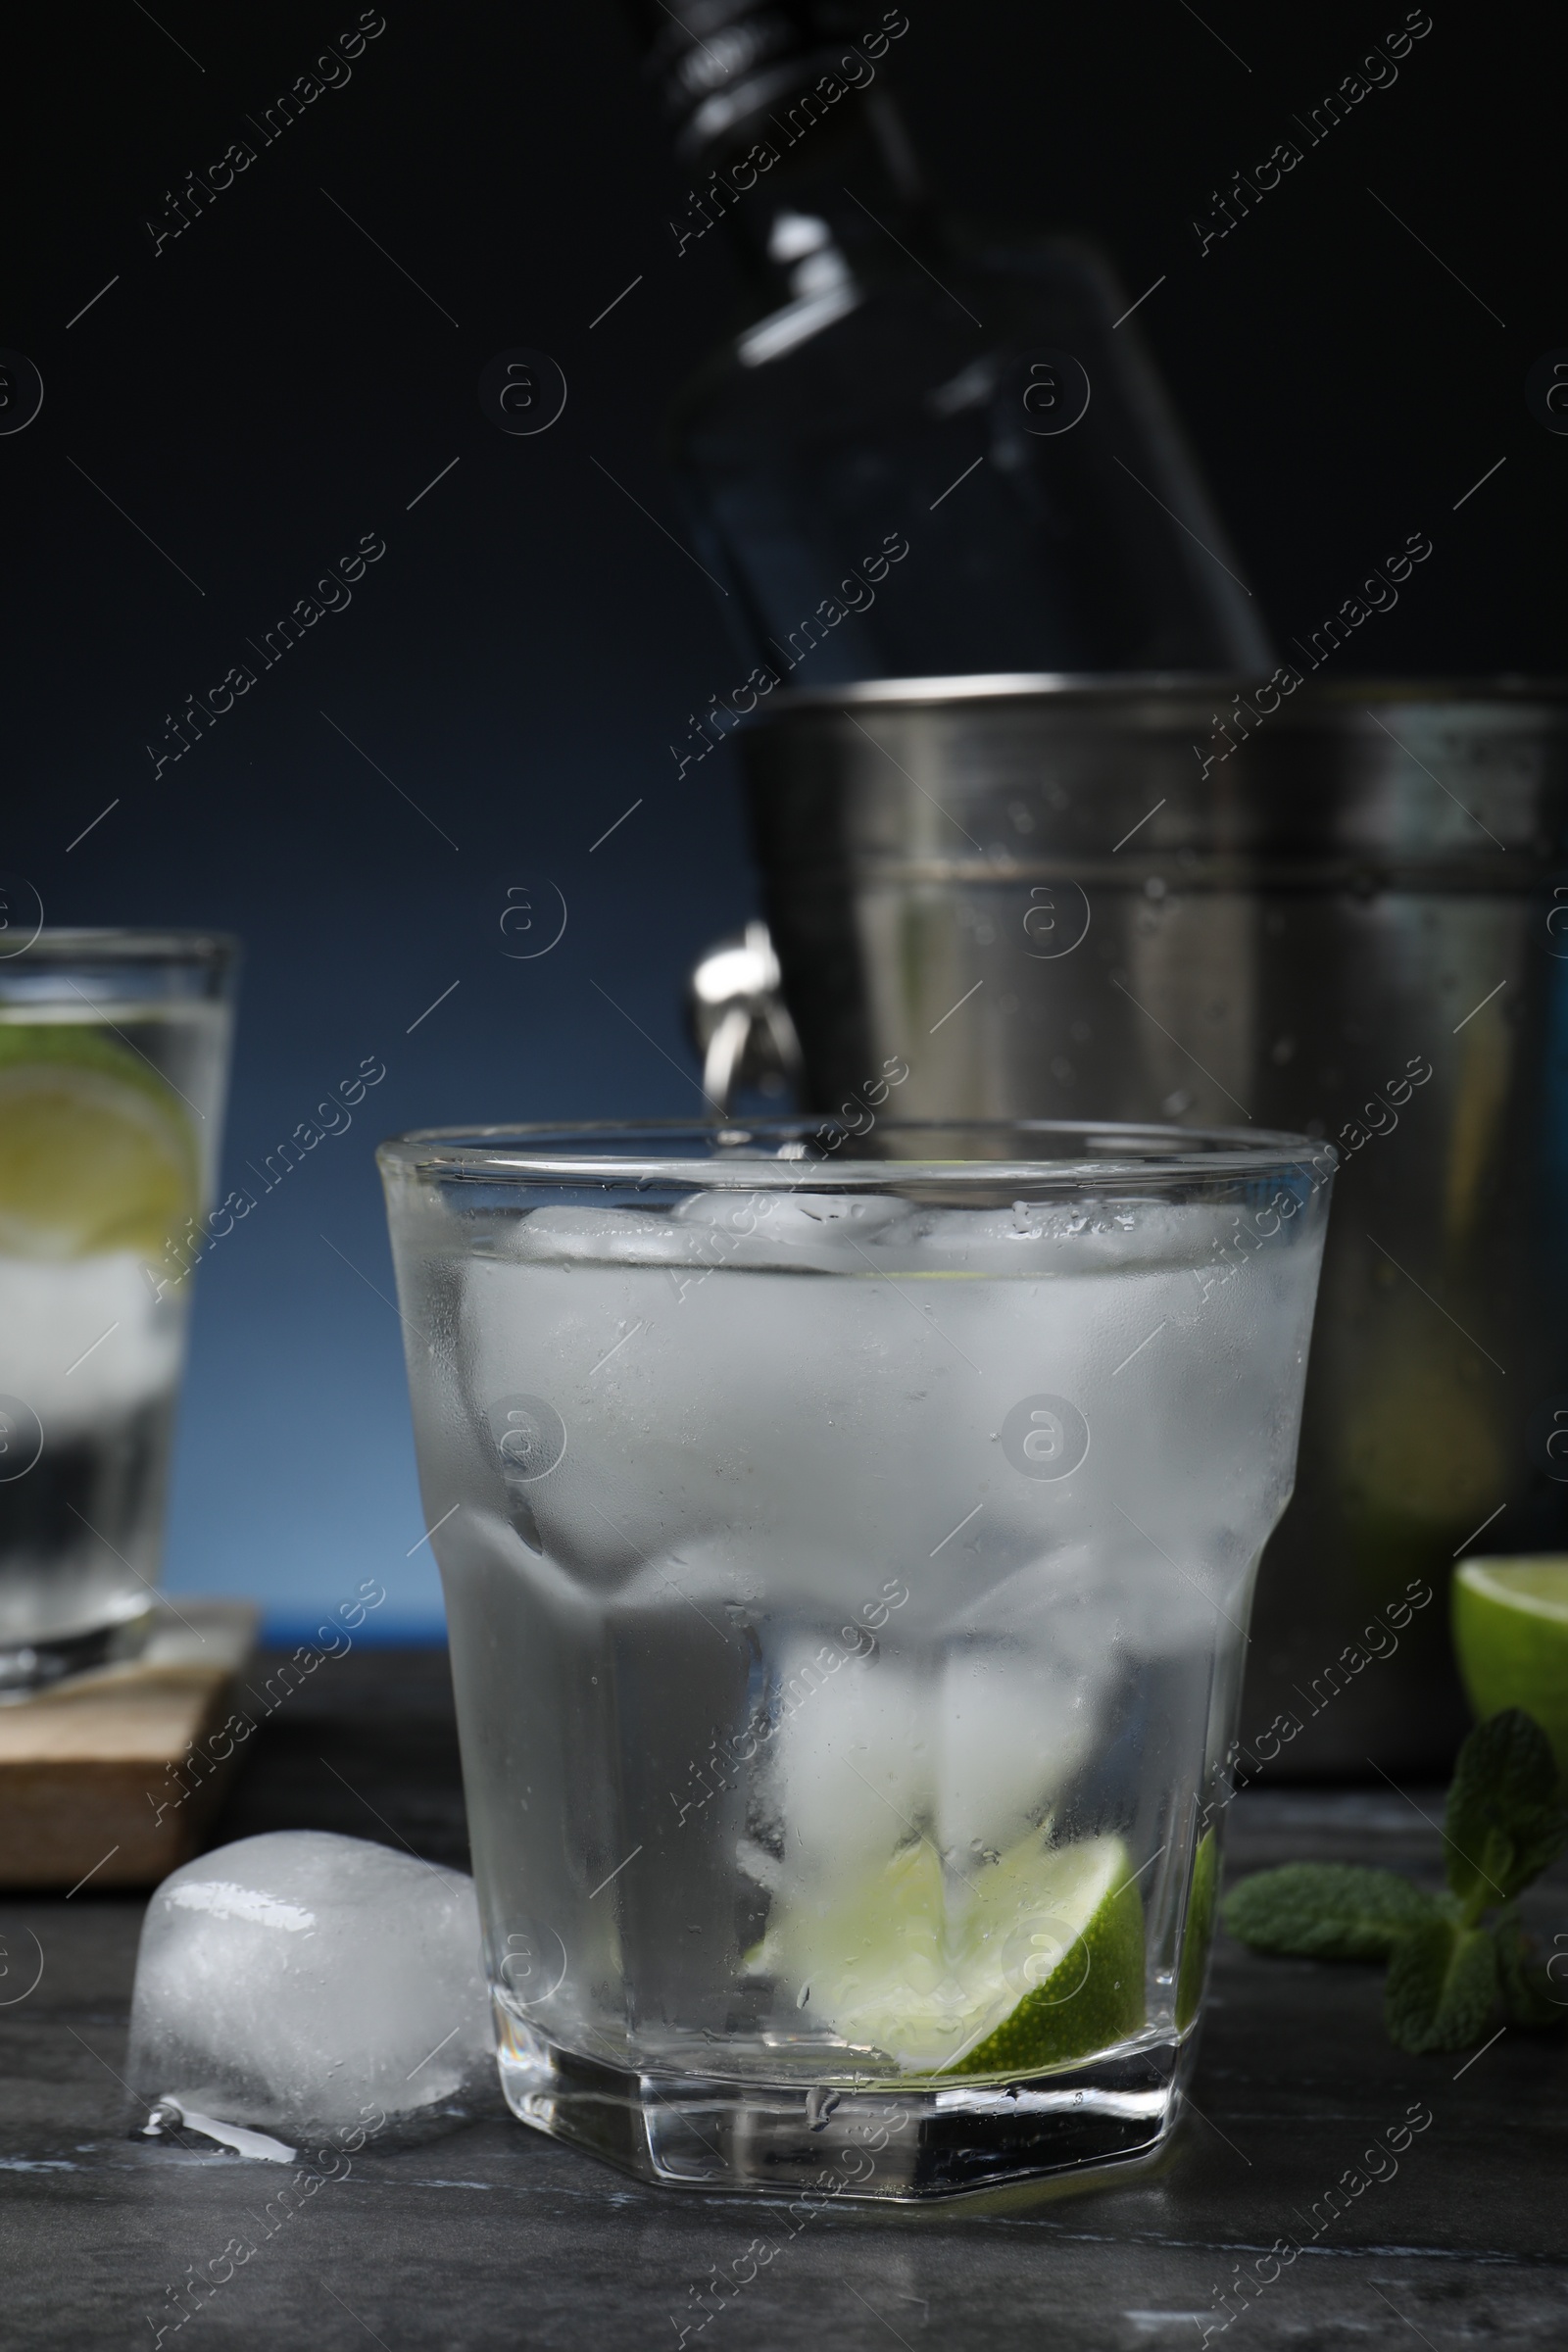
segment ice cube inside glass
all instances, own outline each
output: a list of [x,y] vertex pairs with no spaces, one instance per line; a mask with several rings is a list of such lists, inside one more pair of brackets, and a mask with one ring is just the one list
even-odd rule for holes
[[204,1222],[216,1173],[228,1054],[234,942],[202,933],[17,929],[0,885],[0,1696],[17,1695],[134,1648],[147,1627],[161,1560],[168,1466],[195,1265],[210,1241]]
[[1177,2121],[1200,2016],[1250,1594],[1262,1547],[1289,1497],[1334,1154],[1301,1137],[1044,1123],[842,1128],[784,1121],[722,1128],[424,1133],[382,1147],[423,1497],[445,1587],[472,1848],[506,2096],[517,2116],[660,2182],[909,2200],[1150,2160]]

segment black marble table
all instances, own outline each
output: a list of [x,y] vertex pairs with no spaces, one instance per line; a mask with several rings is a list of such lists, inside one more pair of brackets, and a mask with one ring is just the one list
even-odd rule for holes
[[[1402,2057],[1383,2037],[1379,1973],[1257,1959],[1222,1936],[1192,2111],[1160,2172],[1124,2185],[1001,2209],[880,2210],[827,2203],[760,2264],[750,2251],[776,2209],[740,2199],[648,2189],[505,2118],[467,2125],[418,2148],[363,2155],[291,2216],[262,2228],[274,2168],[128,2138],[121,2079],[141,1901],[86,1888],[70,1898],[0,1899],[0,2341],[24,2348],[208,2346],[592,2347],[712,2352],[772,2352],[773,2347],[1055,2352],[1055,2347],[1563,2347],[1568,2341],[1568,2039],[1507,2033],[1476,2059]],[[464,1813],[444,1653],[360,1651],[326,1664],[264,1729],[213,1839],[306,1825],[407,1843],[429,1859],[466,1862]],[[1438,1879],[1437,1792],[1270,1790],[1263,1785],[1235,1801],[1229,1838],[1230,1875],[1294,1857],[1376,1861]],[[179,2326],[179,2286],[233,2242],[256,2251]],[[1540,1924],[1568,1926],[1568,1873],[1534,1897]],[[1432,2119],[1397,2155],[1370,2156],[1412,2110]],[[1221,2300],[1242,2271],[1255,2282],[1245,2307]],[[1268,2252],[1281,2239],[1303,2249],[1283,2268]],[[1348,2173],[1364,2186],[1328,2198]]]

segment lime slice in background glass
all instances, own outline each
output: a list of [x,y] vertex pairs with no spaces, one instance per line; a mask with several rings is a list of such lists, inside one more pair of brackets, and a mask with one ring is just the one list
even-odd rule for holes
[[1524,1708],[1542,1727],[1551,1743],[1560,1773],[1568,1780],[1568,1555],[1467,1560],[1460,1564],[1451,1587],[1451,1626],[1461,1673],[1472,1708],[1480,1719],[1509,1707]]
[[130,1251],[155,1262],[198,1202],[197,1156],[187,1111],[176,1094],[148,1062],[85,1024],[0,1022],[0,1253],[39,1261],[71,1260],[110,1251]]
[[1054,1848],[1033,1835],[997,1861],[966,1874],[948,1872],[928,1841],[905,1847],[855,1897],[833,1904],[779,1897],[757,1961],[847,2042],[882,2050],[910,2075],[1020,2075],[1042,2072],[1112,2047],[1140,2032],[1146,2021],[1143,1910],[1124,1844],[1110,1836]]

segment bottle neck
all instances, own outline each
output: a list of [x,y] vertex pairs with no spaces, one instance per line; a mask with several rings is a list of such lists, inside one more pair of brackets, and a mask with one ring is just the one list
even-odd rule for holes
[[902,9],[886,8],[857,39],[828,40],[823,30],[831,0],[681,0],[679,18],[654,0],[630,0],[644,30],[649,71],[659,84],[677,154],[692,170],[690,195],[669,222],[678,253],[722,222],[756,299],[765,309],[810,297],[838,282],[862,284],[905,272],[915,255],[938,243],[915,154],[888,83],[887,53],[909,24]]
[[918,271],[918,256],[933,256],[941,244],[940,230],[925,198],[911,150],[892,98],[879,93],[846,100],[832,120],[781,108],[745,150],[710,167],[693,185],[685,210],[669,223],[677,248],[721,224],[755,300],[766,309],[815,293],[832,278],[864,287]]

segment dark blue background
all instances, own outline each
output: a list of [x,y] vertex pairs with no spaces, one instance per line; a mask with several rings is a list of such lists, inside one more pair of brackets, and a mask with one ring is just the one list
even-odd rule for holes
[[[277,1633],[303,1628],[373,1573],[391,1595],[368,1635],[432,1631],[440,1595],[419,1511],[372,1142],[409,1124],[691,1111],[699,1101],[678,1002],[693,956],[755,906],[734,784],[719,756],[677,785],[668,745],[737,668],[716,597],[651,516],[683,537],[659,455],[662,412],[722,323],[734,290],[719,234],[676,255],[667,220],[685,199],[610,0],[448,13],[388,2],[385,29],[330,90],[156,259],[148,230],[188,170],[205,171],[359,10],[210,14],[164,0],[157,24],[129,6],[62,15],[13,96],[0,343],[30,355],[47,386],[38,420],[0,445],[5,542],[4,867],[35,883],[51,920],[230,927],[247,944],[227,1155],[236,1182],[369,1054],[388,1076],[203,1266],[168,1559],[172,1588],[261,1594]],[[1528,366],[1567,338],[1551,82],[1519,17],[1440,14],[1389,91],[1372,94],[1236,232],[1200,259],[1191,224],[1235,166],[1249,169],[1404,15],[1165,9],[1043,13],[1027,1],[910,0],[911,29],[894,53],[910,115],[938,178],[970,214],[1091,230],[1109,246],[1133,295],[1166,274],[1140,312],[1280,637],[1312,628],[1389,549],[1424,529],[1436,553],[1396,612],[1359,632],[1345,666],[1438,671],[1560,667],[1565,443],[1531,421],[1522,395]],[[208,688],[367,531],[385,537],[385,558],[182,761],[152,774],[166,714]],[[539,438],[504,438],[477,406],[479,368],[514,344],[553,353],[570,385],[562,420]],[[551,881],[565,895],[566,934],[540,961],[507,959],[507,890]]]

